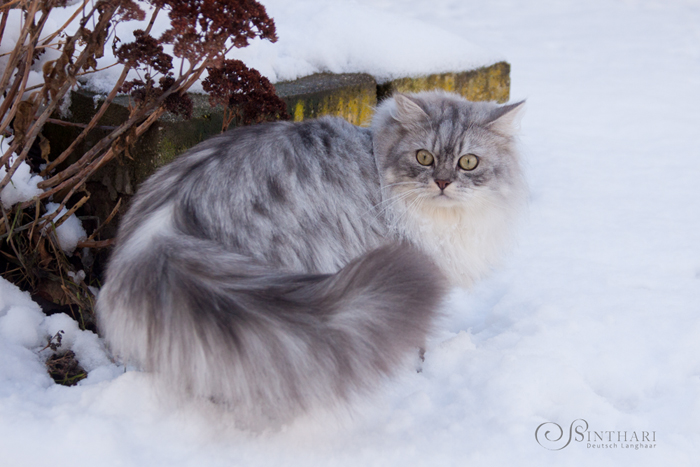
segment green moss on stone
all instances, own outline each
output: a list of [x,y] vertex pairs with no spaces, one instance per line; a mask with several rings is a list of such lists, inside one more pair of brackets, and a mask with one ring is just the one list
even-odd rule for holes
[[333,74],[323,73],[309,76],[294,81],[277,83],[275,87],[278,95],[287,103],[288,111],[295,121],[316,118],[326,115],[339,116],[356,125],[369,125],[376,102],[376,82],[371,76],[364,74]]
[[490,66],[464,72],[448,73],[406,78],[401,78],[379,85],[377,89],[378,100],[389,96],[395,92],[417,92],[438,89],[457,93],[472,101],[488,101],[507,102],[509,98],[510,80],[510,65],[505,62],[500,62]]

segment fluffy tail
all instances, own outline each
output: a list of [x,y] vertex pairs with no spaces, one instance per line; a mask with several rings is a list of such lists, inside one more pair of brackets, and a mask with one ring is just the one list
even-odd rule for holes
[[382,377],[389,374],[423,345],[446,289],[442,274],[426,255],[406,244],[382,247],[357,259],[334,275],[295,275],[275,273],[238,254],[225,251],[216,243],[191,237],[174,235],[160,237],[145,251],[116,250],[110,265],[107,281],[98,298],[98,316],[108,344],[117,355],[163,377],[175,388],[228,405],[259,419],[285,421],[311,407],[337,402],[374,385]]

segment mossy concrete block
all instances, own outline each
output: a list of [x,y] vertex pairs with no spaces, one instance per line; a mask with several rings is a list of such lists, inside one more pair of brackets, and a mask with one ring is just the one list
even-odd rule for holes
[[379,85],[377,91],[379,101],[395,92],[416,92],[439,89],[460,94],[468,100],[477,101],[496,101],[500,103],[509,101],[510,79],[510,65],[506,62],[500,62],[493,65],[469,71],[429,75],[427,76],[399,78]]
[[[221,132],[223,119],[222,109],[211,108],[208,102],[208,96],[199,94],[190,94],[193,104],[193,114],[190,120],[166,113],[141,137],[130,151],[130,158],[122,155],[99,170],[92,178],[102,181],[109,190],[112,198],[116,199],[118,193],[129,195],[133,194],[137,186],[158,168],[166,164],[183,152],[201,141]],[[74,162],[114,128],[127,120],[129,115],[129,101],[127,97],[118,97],[113,102],[98,123],[98,128],[94,129],[69,158],[59,169]],[[85,124],[89,122],[104,101],[103,96],[83,91],[78,91],[71,94],[70,116],[64,120],[72,123]],[[56,157],[69,146],[83,129],[79,127],[69,127],[53,124],[46,124],[44,134],[51,143],[51,159]]]
[[220,106],[212,108],[209,103],[207,95],[190,93],[190,97],[193,103],[192,119],[187,120],[175,115],[167,113],[157,120],[139,140],[131,152],[133,160],[128,163],[133,169],[134,180],[139,184],[151,175],[158,168],[170,162],[190,148],[203,141],[222,132],[223,110]]
[[339,116],[356,125],[367,126],[370,122],[377,100],[376,82],[372,76],[365,74],[338,74],[322,73],[308,76],[294,81],[275,83],[276,93],[287,103],[287,111],[295,122],[327,115]]

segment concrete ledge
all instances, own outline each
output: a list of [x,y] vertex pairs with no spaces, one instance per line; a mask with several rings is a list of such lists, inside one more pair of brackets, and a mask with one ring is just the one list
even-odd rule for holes
[[439,89],[460,94],[468,100],[477,101],[495,101],[502,103],[509,101],[510,77],[510,65],[505,62],[500,62],[491,66],[463,72],[438,74],[426,76],[398,79],[379,85],[377,89],[378,100],[385,98],[396,92],[416,92]]
[[286,102],[288,112],[294,121],[298,121],[315,118],[326,115],[339,116],[356,125],[368,126],[377,102],[376,83],[372,76],[365,74],[334,74],[324,73],[309,76],[293,81],[276,83],[275,87],[278,95]]

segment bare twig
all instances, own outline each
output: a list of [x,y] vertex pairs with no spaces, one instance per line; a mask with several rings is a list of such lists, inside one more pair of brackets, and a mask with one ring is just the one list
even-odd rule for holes
[[[74,206],[58,219],[55,223],[55,227],[57,228],[61,226],[71,216],[81,207],[87,202],[90,197],[90,193],[77,202]],[[62,208],[60,207],[55,211],[59,213]]]
[[[61,126],[70,127],[84,128],[88,128],[88,124],[77,123],[73,122],[69,122],[62,120],[50,118],[45,121],[49,123]],[[114,126],[94,126],[94,129],[107,130],[113,130],[119,127]]]
[[[27,60],[20,65],[23,69],[22,78],[19,82],[19,75],[16,79],[15,83],[20,82],[18,88],[13,85],[13,88],[10,94],[18,96],[14,100],[12,107],[0,126],[0,134],[3,134],[9,124],[14,118],[21,102],[22,97],[25,91],[30,69],[31,60]],[[30,42],[27,53],[27,57],[32,57],[34,50],[34,44]],[[0,108],[0,115],[5,115],[4,109]],[[9,101],[7,98],[3,105]]]
[[69,19],[60,27],[54,32],[48,36],[41,42],[45,45],[49,43],[70,25],[77,17],[81,12],[84,12],[85,7],[91,0],[83,0],[82,5],[76,9]]
[[13,8],[16,5],[26,0],[12,0],[8,2],[1,5],[0,8],[0,9],[4,10],[8,10]]
[[[20,32],[19,36],[16,43],[17,45],[13,50],[7,63],[1,79],[0,77],[0,90],[6,89],[14,70],[17,66],[18,62],[18,58],[24,48],[23,44],[24,44],[31,28],[32,21],[26,21]],[[31,2],[30,6],[25,17],[33,19],[39,6],[39,2]]]
[[122,202],[122,198],[119,198],[117,203],[105,221],[100,224],[87,239],[88,241],[92,241],[96,236],[102,229],[102,228],[110,223],[114,217],[118,212]]
[[29,239],[33,238],[34,230],[40,218],[41,204],[41,200],[37,198],[36,200],[35,209],[35,218],[32,224],[31,225],[31,230],[29,234]]
[[2,11],[2,17],[0,20],[0,42],[1,42],[5,29],[9,14],[9,8],[3,8]]
[[87,240],[78,242],[77,247],[80,248],[90,248],[95,249],[106,248],[115,245],[115,239],[110,239],[99,241]]

